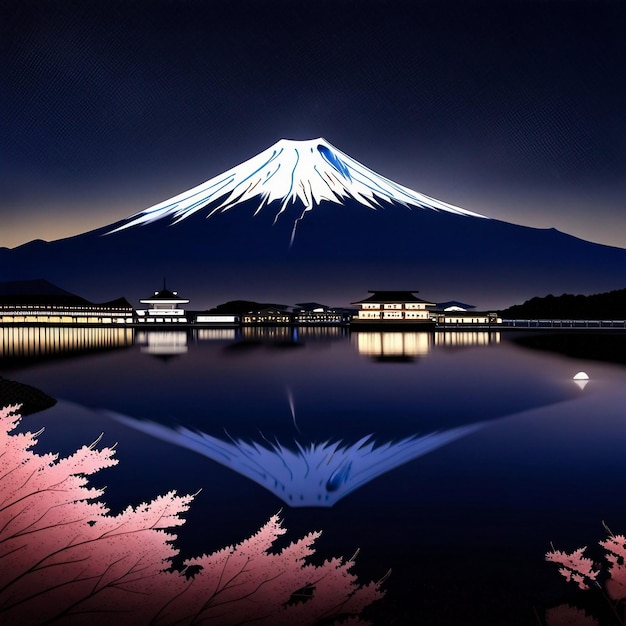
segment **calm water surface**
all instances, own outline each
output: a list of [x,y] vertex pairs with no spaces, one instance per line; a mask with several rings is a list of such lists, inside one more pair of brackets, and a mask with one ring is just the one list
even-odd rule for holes
[[[315,529],[324,529],[317,551],[323,556],[348,555],[361,548],[356,570],[363,581],[380,577],[391,567],[386,597],[373,614],[380,624],[538,624],[534,614],[567,599],[570,590],[544,556],[552,541],[563,550],[593,544],[603,537],[602,520],[616,532],[626,532],[626,462],[625,367],[519,348],[506,333],[354,333],[341,329],[252,329],[244,331],[210,329],[187,332],[146,332],[127,329],[0,329],[2,376],[38,387],[60,401],[54,408],[24,418],[23,429],[46,428],[38,448],[68,453],[104,433],[103,446],[118,442],[119,465],[93,478],[95,483],[108,485],[106,501],[114,511],[173,489],[184,493],[200,491],[176,542],[185,557],[213,550],[248,536],[280,509],[291,539]],[[571,378],[582,369],[591,376],[583,390]]]

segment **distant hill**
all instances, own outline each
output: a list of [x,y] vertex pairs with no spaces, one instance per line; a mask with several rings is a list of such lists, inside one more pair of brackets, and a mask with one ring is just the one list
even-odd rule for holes
[[44,295],[67,296],[74,296],[76,295],[59,287],[42,278],[38,279],[0,282],[0,295]]
[[[93,306],[95,303],[59,287],[45,279],[31,279],[33,280],[10,281],[0,282],[0,304],[14,304],[18,301],[22,304],[34,305],[41,304],[68,306]],[[120,307],[129,307],[133,306],[123,297],[99,304],[103,306]]]
[[515,305],[500,311],[501,318],[510,319],[622,319],[626,319],[626,288],[587,296],[583,295],[563,294],[559,296],[550,295],[543,297],[535,297],[519,305]]

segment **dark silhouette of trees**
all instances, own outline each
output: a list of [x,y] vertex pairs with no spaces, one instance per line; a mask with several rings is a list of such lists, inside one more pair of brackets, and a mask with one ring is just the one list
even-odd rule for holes
[[588,319],[597,320],[602,319],[609,320],[626,318],[626,289],[622,289],[588,296],[582,295],[563,294],[557,297],[551,294],[544,297],[535,297],[519,305],[512,306],[499,312],[502,318],[509,319]]

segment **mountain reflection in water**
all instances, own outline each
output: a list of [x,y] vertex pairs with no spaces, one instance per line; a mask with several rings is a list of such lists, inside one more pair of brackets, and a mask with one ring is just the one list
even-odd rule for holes
[[402,465],[481,428],[482,424],[478,423],[427,434],[377,444],[372,435],[367,435],[349,446],[339,441],[303,444],[295,440],[295,449],[282,445],[278,440],[247,441],[233,438],[229,441],[183,427],[169,428],[155,422],[143,421],[107,411],[108,416],[138,430],[179,446],[192,450],[225,466],[263,486],[291,507],[330,507],[347,495],[375,478]]
[[[319,555],[348,554],[362,547],[358,565],[364,578],[392,568],[387,605],[397,623],[526,625],[568,587],[543,561],[551,540],[565,550],[596,539],[603,519],[623,533],[619,520],[626,519],[623,486],[626,434],[624,368],[589,360],[601,342],[595,342],[577,359],[544,350],[523,349],[513,341],[517,336],[530,337],[529,331],[354,333],[344,328],[283,328],[199,329],[172,335],[163,331],[117,329],[121,334],[83,329],[62,330],[49,328],[3,330],[2,377],[32,386],[59,400],[54,407],[28,416],[21,425],[24,430],[46,429],[38,447],[66,455],[103,433],[107,444],[118,442],[120,464],[103,473],[107,503],[113,512],[172,489],[198,495],[177,541],[185,555],[238,542],[283,505],[286,525],[297,534],[324,529]],[[573,378],[581,370],[589,375],[590,383],[581,391]],[[623,353],[616,334],[606,340]],[[28,362],[14,358],[29,353]]]

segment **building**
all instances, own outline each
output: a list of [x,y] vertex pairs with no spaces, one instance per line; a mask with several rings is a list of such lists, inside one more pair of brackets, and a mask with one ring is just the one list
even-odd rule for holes
[[416,297],[417,290],[409,291],[368,291],[373,295],[351,304],[361,306],[357,314],[352,318],[351,327],[355,329],[369,327],[384,327],[413,328],[418,327],[426,329],[434,326],[431,316],[430,310],[435,304]]
[[435,311],[456,312],[463,312],[475,309],[477,306],[464,303],[457,301],[449,301],[445,302],[436,304]]
[[195,321],[196,325],[204,326],[231,327],[238,326],[240,322],[240,316],[231,314],[213,314],[205,312],[198,312],[195,316]]
[[344,309],[336,309],[314,302],[307,303],[296,303],[292,314],[294,324],[306,326],[311,325],[337,325],[349,322],[349,316]]
[[242,324],[247,325],[283,325],[292,323],[292,316],[287,309],[273,306],[268,307],[264,307],[245,313],[242,317]]
[[432,319],[436,322],[437,326],[444,327],[458,327],[494,325],[502,323],[502,319],[494,312],[480,312],[474,311],[475,306],[461,303],[456,301],[449,301],[451,302],[439,303],[431,313]]
[[13,324],[30,325],[104,325],[133,323],[133,306],[126,299],[121,298],[108,302],[97,304],[62,289],[44,280],[31,280],[27,281],[0,283],[0,324],[5,325]]
[[177,292],[167,290],[164,282],[163,290],[155,291],[153,296],[140,300],[141,304],[148,305],[149,309],[137,309],[137,322],[141,324],[169,324],[188,323],[185,310],[180,306],[189,303],[189,300],[179,297]]

